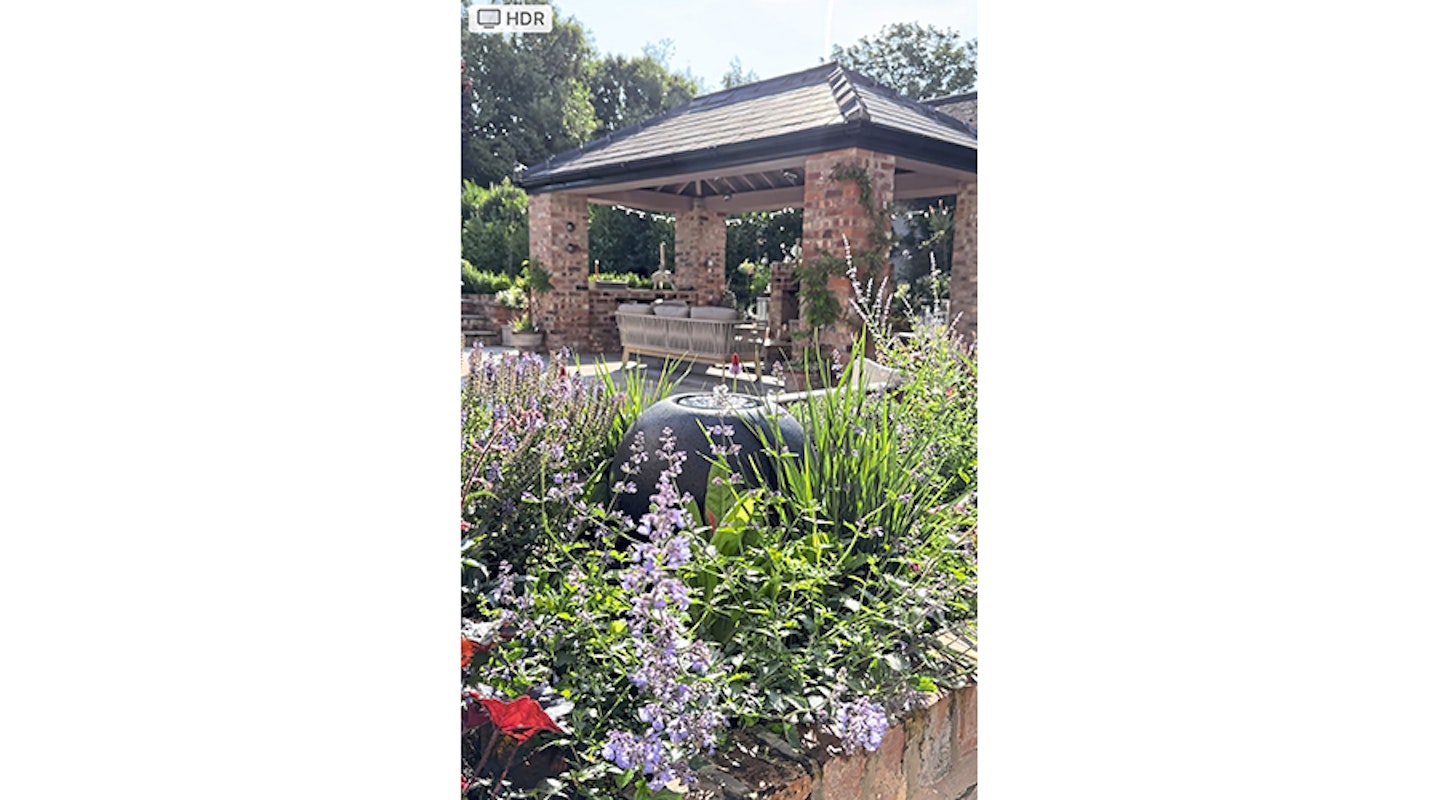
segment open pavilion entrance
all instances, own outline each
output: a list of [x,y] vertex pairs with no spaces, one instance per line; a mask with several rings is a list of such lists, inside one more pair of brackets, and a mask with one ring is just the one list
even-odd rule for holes
[[[607,135],[525,170],[518,183],[529,192],[530,259],[550,273],[552,290],[536,299],[535,317],[549,335],[548,346],[583,352],[613,351],[618,343],[614,314],[626,291],[591,288],[587,204],[609,204],[676,215],[674,287],[667,295],[697,305],[716,305],[725,291],[726,216],[730,214],[802,207],[802,258],[806,263],[827,253],[843,257],[845,241],[853,248],[867,247],[874,224],[855,181],[834,179],[837,167],[859,168],[867,176],[877,208],[897,199],[954,195],[956,208],[950,295],[951,316],[960,315],[958,327],[970,340],[976,336],[978,295],[976,278],[977,134],[968,124],[832,63],[804,71],[704,96],[637,125]],[[797,316],[795,276],[772,273],[769,333],[781,342]],[[847,345],[852,331],[842,323],[820,333],[821,344]],[[831,278],[830,289],[846,308],[852,295],[848,280]]]

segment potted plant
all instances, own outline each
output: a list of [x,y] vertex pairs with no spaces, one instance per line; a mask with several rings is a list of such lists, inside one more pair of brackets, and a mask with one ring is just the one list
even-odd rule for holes
[[512,326],[512,341],[516,347],[539,347],[543,344],[544,330],[534,319],[536,308],[536,298],[549,292],[553,288],[549,274],[540,264],[533,264],[527,260],[523,266],[523,279],[527,293],[526,311]]
[[539,348],[543,342],[544,334],[535,327],[530,314],[527,310],[513,321],[509,329],[509,345],[524,349],[532,349]]
[[520,316],[525,315],[528,307],[528,300],[522,287],[517,285],[496,294],[496,300],[499,306],[507,312],[501,320],[501,334],[503,346],[513,346],[512,337],[512,331],[514,324]]

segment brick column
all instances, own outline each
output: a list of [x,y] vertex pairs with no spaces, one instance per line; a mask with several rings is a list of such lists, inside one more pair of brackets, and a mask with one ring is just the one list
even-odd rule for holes
[[958,313],[961,317],[956,327],[967,343],[975,342],[978,330],[978,181],[970,180],[957,188],[954,224],[952,261],[950,285],[950,314],[952,321]]
[[702,207],[676,214],[675,243],[675,285],[677,289],[695,289],[698,295],[697,303],[701,305],[716,305],[726,290],[725,273],[726,227],[724,213],[706,210]]
[[580,351],[588,345],[589,299],[587,288],[588,272],[588,203],[584,195],[558,193],[543,193],[529,195],[529,246],[531,264],[541,266],[550,274],[551,292],[534,297],[535,307],[531,309],[533,320],[547,333],[546,346],[552,350],[565,347]]
[[[844,258],[846,240],[853,252],[870,247],[873,222],[870,212],[861,202],[859,185],[853,180],[835,181],[830,177],[835,168],[842,165],[857,165],[868,174],[875,208],[882,209],[892,202],[894,189],[894,156],[856,148],[847,148],[806,157],[802,241],[802,259],[809,264],[826,252]],[[822,329],[818,338],[823,350],[838,349],[847,352],[854,335],[862,326],[850,306],[853,293],[849,279],[844,274],[829,278],[830,289],[842,306],[842,317],[837,323]],[[887,276],[891,268],[886,252],[882,270]],[[873,277],[878,287],[881,275]],[[856,267],[863,272],[864,266],[857,263]]]

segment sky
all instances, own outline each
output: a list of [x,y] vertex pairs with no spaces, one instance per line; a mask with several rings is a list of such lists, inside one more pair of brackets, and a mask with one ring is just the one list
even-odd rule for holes
[[916,22],[959,31],[967,39],[977,37],[976,0],[901,0],[861,2],[854,0],[653,0],[551,0],[559,16],[574,16],[591,34],[600,53],[639,56],[646,44],[672,40],[670,67],[678,71],[688,70],[704,82],[706,91],[716,91],[733,58],[739,57],[745,70],[752,70],[762,79],[802,70],[830,59],[827,41],[847,47],[862,37],[875,35],[884,25],[900,22]]

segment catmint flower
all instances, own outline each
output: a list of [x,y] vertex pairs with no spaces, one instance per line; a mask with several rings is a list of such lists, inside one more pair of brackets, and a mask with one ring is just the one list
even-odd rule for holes
[[658,789],[678,778],[690,777],[688,760],[702,748],[714,748],[715,732],[725,721],[711,708],[718,693],[710,653],[703,643],[684,638],[684,613],[690,606],[689,588],[669,571],[689,563],[693,543],[688,532],[694,523],[683,509],[687,496],[678,494],[673,479],[683,471],[684,451],[676,451],[673,430],[663,429],[657,456],[668,465],[661,473],[651,511],[643,516],[636,530],[645,538],[629,548],[629,567],[620,574],[621,587],[630,595],[629,627],[638,666],[627,677],[649,700],[638,710],[638,718],[647,728],[640,734],[611,729],[600,755],[622,769],[637,769],[646,776],[651,789]]
[[878,749],[885,734],[889,727],[888,719],[883,706],[863,697],[852,702],[837,704],[830,715],[831,721],[829,726],[832,733],[840,739],[842,747],[848,755],[862,749],[873,752]]

